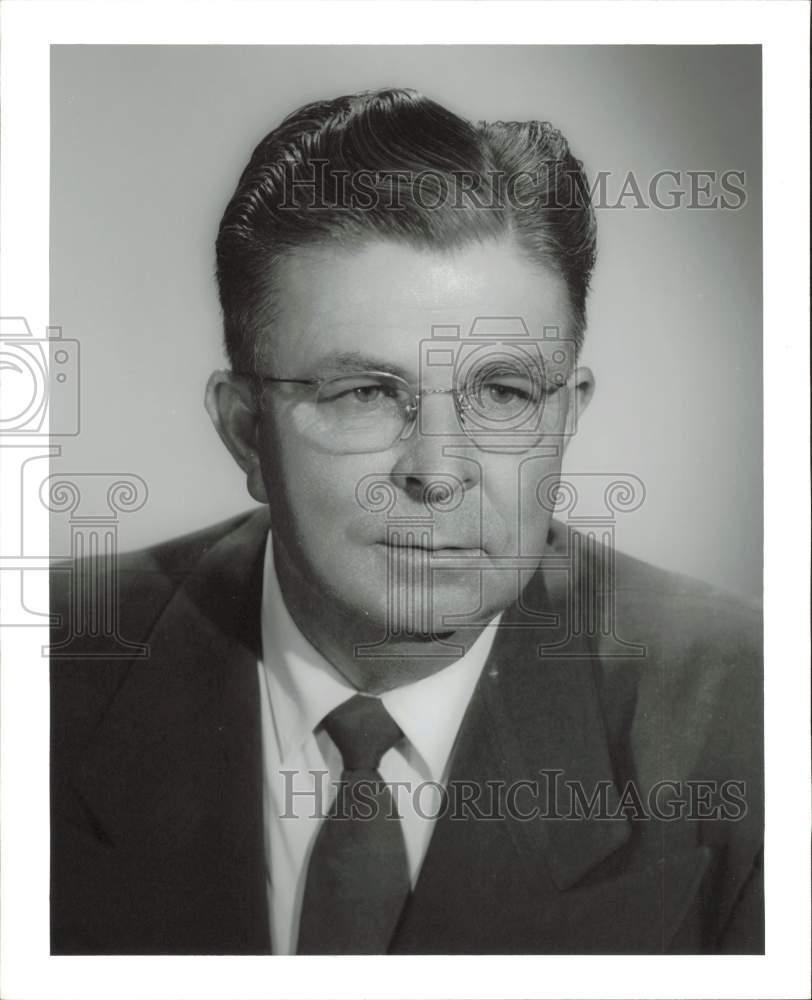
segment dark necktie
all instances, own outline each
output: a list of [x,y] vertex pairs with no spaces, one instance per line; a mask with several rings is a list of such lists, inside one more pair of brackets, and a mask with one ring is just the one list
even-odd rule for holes
[[401,822],[394,808],[391,792],[377,769],[383,754],[404,736],[379,699],[356,695],[326,716],[323,725],[341,753],[344,767],[335,802],[316,836],[306,878],[297,949],[298,954],[385,954],[411,887]]

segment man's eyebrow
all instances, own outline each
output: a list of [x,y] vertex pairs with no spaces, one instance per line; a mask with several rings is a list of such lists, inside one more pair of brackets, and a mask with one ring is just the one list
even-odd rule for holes
[[330,353],[319,358],[311,367],[313,371],[321,375],[339,374],[353,372],[377,371],[399,376],[407,380],[411,375],[406,369],[383,358],[355,351]]

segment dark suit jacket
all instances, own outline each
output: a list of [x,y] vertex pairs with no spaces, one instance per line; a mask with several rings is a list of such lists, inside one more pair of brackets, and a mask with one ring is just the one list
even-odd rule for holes
[[[630,953],[763,951],[762,854],[761,624],[756,610],[697,583],[614,553],[598,553],[610,575],[592,571],[586,591],[559,572],[575,537],[559,527],[554,534],[549,566],[533,576],[516,605],[506,611],[452,754],[451,781],[521,791],[501,818],[453,818],[450,811],[438,819],[416,887],[391,944],[391,953]],[[264,867],[261,744],[257,670],[262,561],[267,519],[262,511],[119,560],[120,638],[86,635],[66,648],[72,657],[52,656],[52,813],[51,942],[52,953],[265,953],[270,950]],[[611,600],[615,629],[573,629],[572,600]],[[553,781],[578,782],[588,798],[601,787],[606,793],[604,812],[580,818],[571,793],[553,804],[548,793]],[[693,814],[672,820],[651,814],[648,792],[663,779],[676,799],[694,799]],[[53,573],[52,610],[67,628],[79,578],[65,565]],[[121,640],[149,644],[149,658],[119,657]],[[522,819],[518,814],[539,805],[546,818]]]

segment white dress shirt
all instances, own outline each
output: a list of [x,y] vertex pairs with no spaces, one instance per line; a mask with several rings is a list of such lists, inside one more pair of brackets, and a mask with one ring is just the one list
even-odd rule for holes
[[[278,955],[295,954],[303,893],[310,853],[323,817],[329,812],[342,770],[341,754],[320,724],[325,715],[358,692],[303,636],[285,606],[274,566],[271,537],[269,532],[264,563],[261,625],[263,658],[258,664],[260,686],[264,776],[263,786],[266,854],[266,873],[272,949]],[[416,882],[442,800],[452,750],[462,719],[489,653],[501,615],[496,617],[483,631],[466,655],[433,675],[382,694],[380,699],[406,737],[383,756],[378,770],[391,789],[401,818],[412,888]]]

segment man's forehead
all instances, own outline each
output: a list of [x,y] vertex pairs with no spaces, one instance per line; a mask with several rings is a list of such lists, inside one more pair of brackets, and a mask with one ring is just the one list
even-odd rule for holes
[[546,338],[554,327],[564,336],[571,320],[564,280],[546,268],[528,262],[510,243],[476,245],[451,252],[419,250],[380,240],[357,249],[321,247],[285,258],[275,276],[275,320],[262,356],[270,356],[278,364],[311,363],[318,359],[373,353],[394,364],[409,364],[420,342],[438,332],[458,329],[461,336]]

